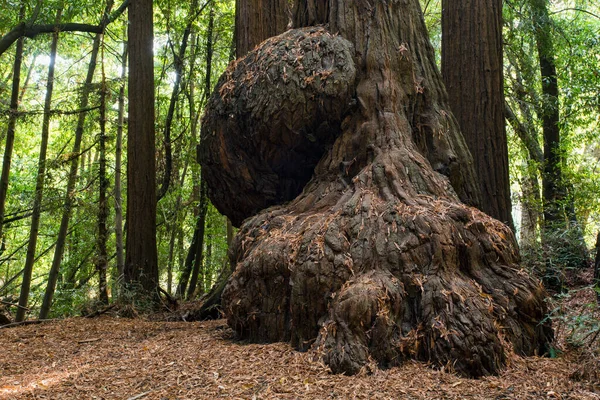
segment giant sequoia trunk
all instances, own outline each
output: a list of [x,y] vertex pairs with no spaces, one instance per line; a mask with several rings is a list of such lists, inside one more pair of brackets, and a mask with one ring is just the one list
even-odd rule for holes
[[459,372],[474,376],[498,372],[509,348],[526,355],[543,352],[553,333],[542,321],[545,311],[543,286],[520,270],[518,249],[512,232],[504,225],[470,206],[478,201],[471,158],[449,108],[417,0],[330,0],[326,2],[301,1],[297,3],[293,14],[295,29],[270,39],[228,68],[211,98],[203,121],[201,158],[212,201],[241,228],[233,242],[230,257],[235,270],[223,293],[223,306],[231,327],[243,338],[253,341],[289,341],[301,351],[312,347],[335,372],[355,373],[374,359],[381,366],[395,365],[410,357],[452,366]]

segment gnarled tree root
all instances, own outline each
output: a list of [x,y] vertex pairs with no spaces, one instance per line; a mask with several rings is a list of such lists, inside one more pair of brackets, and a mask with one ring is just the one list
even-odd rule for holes
[[541,285],[520,270],[512,233],[506,226],[473,208],[424,196],[417,198],[410,206],[399,201],[384,201],[369,190],[357,190],[340,209],[336,207],[316,214],[295,214],[288,208],[276,207],[249,220],[243,227],[234,248],[237,268],[223,295],[228,322],[242,338],[254,341],[291,341],[298,349],[305,350],[311,347],[319,352],[334,372],[355,373],[372,361],[383,367],[397,365],[407,358],[414,358],[453,368],[461,374],[476,376],[498,373],[509,350],[524,355],[543,354],[553,332],[543,320],[545,291]]
[[321,27],[292,30],[266,41],[230,67],[213,94],[202,127],[202,169],[209,182],[211,199],[237,224],[246,218],[229,252],[234,271],[222,294],[223,308],[230,326],[244,339],[260,342],[289,341],[299,350],[315,349],[334,372],[355,373],[373,361],[382,366],[394,366],[411,357],[473,376],[498,373],[510,350],[520,354],[543,354],[553,334],[545,319],[545,293],[541,284],[522,271],[515,237],[505,225],[462,203],[476,204],[479,198],[471,158],[447,102],[417,1],[328,0],[324,15],[334,36]]

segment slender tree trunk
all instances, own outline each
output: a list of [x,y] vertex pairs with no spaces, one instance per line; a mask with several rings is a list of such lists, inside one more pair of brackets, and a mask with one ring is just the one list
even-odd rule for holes
[[504,116],[503,60],[502,43],[502,0],[442,0],[442,73],[448,94],[451,108],[458,122],[474,160],[479,177],[479,185],[482,198],[480,209],[495,218],[513,227],[508,166],[508,152]]
[[[13,76],[11,97],[9,118],[7,130],[2,168],[0,179],[0,241],[4,242],[3,229],[6,203],[12,158],[12,154],[14,146],[16,124],[18,117],[20,83],[21,69],[23,54],[23,44],[24,38],[19,38],[16,45],[15,56],[13,67]],[[20,19],[24,20],[24,5],[22,5],[20,13]]]
[[559,90],[556,72],[554,46],[551,33],[550,17],[547,8],[547,0],[530,0],[531,14],[534,28],[540,65],[543,99],[541,114],[544,143],[544,164],[543,185],[544,207],[544,221],[549,225],[565,219],[564,213],[560,211],[561,205],[564,201],[566,196],[563,185],[562,166],[563,161],[560,146]]
[[594,265],[594,287],[596,291],[596,297],[598,305],[600,305],[600,231],[597,236],[596,243],[595,248],[596,246],[596,253]]
[[208,228],[209,233],[207,233],[206,246],[206,255],[204,259],[204,272],[202,286],[201,284],[202,289],[201,293],[203,294],[206,289],[211,287],[214,271],[212,267],[214,263],[212,259],[213,255],[212,253],[213,245],[213,236]]
[[[167,270],[167,291],[170,295],[172,291],[173,274],[175,259],[175,253],[176,239],[181,237],[182,233],[180,212],[183,199],[181,191],[177,196],[174,208],[174,214],[173,221],[170,228],[171,234],[169,244],[169,252]],[[189,163],[186,159],[183,170],[180,180],[179,178],[179,187],[183,187],[187,174]],[[181,264],[178,269],[181,270]]]
[[127,177],[128,187],[126,225],[127,234],[124,279],[126,285],[139,284],[141,289],[148,295],[155,297],[158,284],[158,263],[156,239],[156,188],[154,110],[153,15],[153,0],[132,0],[129,9],[129,50],[130,62],[128,82],[129,112],[127,156]]
[[208,204],[207,191],[207,187],[205,182],[203,179],[201,183],[201,188],[199,210],[197,230],[198,228],[194,263],[192,272],[190,278],[190,282],[187,291],[187,298],[190,299],[193,297],[195,291],[199,276],[202,272],[203,262],[203,256],[204,242],[206,218]]
[[102,40],[102,49],[101,68],[102,76],[100,96],[100,114],[99,161],[99,186],[98,209],[98,218],[97,223],[98,227],[96,265],[96,269],[98,273],[99,285],[99,293],[100,301],[105,304],[109,303],[107,281],[108,259],[107,245],[108,237],[107,221],[108,217],[108,209],[107,194],[109,184],[106,169],[106,101],[107,91],[105,70],[104,63],[104,44]]
[[[175,77],[168,110],[165,122],[164,136],[165,154],[165,170],[160,188],[157,195],[157,200],[160,200],[168,191],[171,180],[173,165],[171,135],[171,129],[175,111],[175,107],[177,103],[184,71],[184,60],[187,49],[189,39],[195,18],[190,18],[184,32],[180,46],[179,53],[174,55]],[[197,17],[199,13],[195,12],[198,6],[198,0],[191,0],[190,13]],[[209,26],[214,19],[214,17],[210,18]],[[208,30],[212,31],[211,26]]]
[[[537,247],[537,240],[541,218],[541,206],[540,189],[538,177],[538,172],[543,173],[540,168],[543,164],[543,154],[537,140],[534,125],[532,119],[527,119],[523,124],[516,116],[508,104],[505,104],[505,116],[522,143],[524,149],[526,161],[521,183],[521,202],[522,210],[520,232],[520,247],[523,252],[530,252]],[[533,116],[525,110],[521,110],[526,119]],[[519,99],[522,104],[524,99]]]
[[171,231],[169,242],[168,252],[167,271],[167,288],[166,290],[169,295],[172,293],[173,271],[174,258],[175,248],[175,244],[178,228],[177,224],[173,224]]
[[[543,223],[542,238],[546,261],[546,269],[544,277],[544,281],[547,286],[557,290],[562,290],[564,283],[564,271],[565,267],[576,268],[583,268],[588,265],[589,257],[583,238],[583,233],[577,222],[575,214],[572,196],[568,196],[568,185],[563,173],[564,157],[561,147],[560,128],[560,112],[559,89],[556,68],[554,46],[547,0],[530,0],[530,7],[539,60],[542,91],[541,119],[544,142],[543,150],[544,156],[542,179],[542,189],[544,224]],[[569,259],[568,264],[561,261],[562,267],[558,269],[556,259]]]
[[[122,147],[123,131],[125,116],[124,108],[125,102],[125,83],[124,83],[120,86],[118,98],[118,118],[116,139],[115,160],[115,185],[114,189],[115,205],[115,230],[116,252],[116,259],[118,279],[120,282],[123,278],[124,270],[124,255],[123,230],[122,186],[121,182],[122,166]],[[124,42],[123,49],[121,67],[121,80],[125,82],[127,66],[127,42]]]
[[27,72],[26,78],[20,92],[19,97],[19,103],[21,103],[22,102],[28,87],[31,76],[31,74],[36,64],[37,56],[38,58],[38,53],[36,52],[33,57],[31,64],[28,69]]
[[182,298],[185,296],[187,287],[194,264],[194,260],[196,259],[196,253],[198,246],[199,235],[200,229],[200,221],[199,217],[196,217],[196,224],[193,235],[191,243],[185,260],[180,278],[176,291],[176,296]]
[[231,246],[231,244],[233,240],[234,234],[234,229],[230,219],[228,217],[226,220],[226,234],[227,244],[228,250]]
[[[53,95],[55,65],[59,32],[55,31],[53,34],[52,39],[44,108],[39,159],[36,183],[34,203],[29,238],[19,302],[19,306],[16,316],[16,321],[19,322],[25,320],[33,269],[40,221],[46,170],[46,155],[47,151],[50,126],[52,93]],[[56,16],[57,24],[61,17],[62,9],[59,9]]]
[[[189,286],[187,290],[187,298],[191,299],[194,295],[199,277],[203,275],[202,269],[203,265],[204,236],[207,210],[208,206],[207,189],[205,181],[201,177],[200,188],[200,194],[198,210],[198,218],[199,218],[196,248],[194,266],[191,276]],[[208,26],[206,36],[206,69],[204,93],[207,99],[210,95],[212,87],[211,83],[212,73],[213,41],[213,36],[214,19],[215,15],[213,5],[210,9]]]
[[[78,114],[71,159],[69,161],[69,171],[65,196],[63,203],[63,210],[55,249],[53,259],[49,273],[48,281],[39,315],[39,319],[46,319],[49,313],[59,274],[61,264],[63,259],[69,226],[73,208],[75,203],[77,176],[80,161],[81,163],[81,169],[80,176],[84,176],[86,156],[81,154],[81,150],[86,117],[87,113],[83,112]],[[97,34],[94,38],[85,82],[83,86],[79,105],[81,110],[89,108],[89,97],[91,92],[94,75],[97,63],[97,57],[99,52],[101,39],[101,34]],[[110,10],[108,3],[106,13]]]

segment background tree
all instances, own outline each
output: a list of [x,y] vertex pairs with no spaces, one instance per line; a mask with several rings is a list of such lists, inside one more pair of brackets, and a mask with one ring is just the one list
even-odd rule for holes
[[[51,107],[54,84],[55,65],[57,50],[59,33],[56,29],[52,36],[45,98],[44,105],[44,114],[41,131],[41,141],[34,199],[29,238],[21,288],[19,299],[19,308],[17,309],[16,320],[18,322],[24,320],[26,314],[36,251],[39,227],[46,175],[46,158],[50,127],[51,111]],[[61,18],[63,8],[59,8],[56,17],[56,23],[58,24]]]
[[156,193],[154,97],[153,26],[153,9],[151,0],[132,0],[129,9],[129,21],[128,40],[130,63],[128,79],[129,110],[127,155],[128,159],[127,170],[128,189],[126,223],[126,254],[124,280],[126,284],[138,283],[147,294],[155,295],[158,285],[158,261],[156,241]]
[[[69,226],[75,199],[74,192],[76,187],[78,163],[83,135],[86,113],[80,113],[78,117],[73,147],[69,163],[69,170],[62,214],[60,222],[54,254],[49,274],[43,301],[39,315],[39,319],[46,319],[49,314],[59,274],[60,266],[62,262],[66,243]],[[99,33],[94,37],[87,74],[80,100],[80,109],[86,109],[89,105],[89,100],[101,42],[101,34]],[[105,26],[108,22],[108,15],[113,2],[109,2],[104,14],[102,24]]]
[[[21,92],[20,85],[21,69],[23,53],[23,46],[24,38],[20,37],[17,41],[13,69],[12,87],[10,105],[10,113],[5,142],[2,170],[0,178],[0,242],[4,243],[3,228],[6,202],[6,198],[8,190],[9,180],[15,136],[15,129],[18,115],[19,97]],[[19,19],[22,21],[24,18],[25,9],[24,4],[21,4]]]
[[[585,133],[591,126],[582,107],[589,109],[587,84],[579,80],[580,73],[572,73],[592,59],[589,55],[580,59],[578,53],[586,52],[584,43],[589,39],[587,17],[594,18],[581,9],[559,9],[560,14],[574,13],[569,22],[561,25],[552,19],[546,2],[508,2],[504,12],[507,18],[506,45],[507,106],[506,116],[519,142],[512,154],[513,163],[521,162],[522,167],[515,167],[514,172],[523,187],[520,202],[524,218],[521,228],[526,259],[544,278],[546,283],[557,289],[563,285],[566,270],[579,269],[588,265],[587,249],[583,246],[588,206],[577,205],[579,193],[586,193],[589,187],[597,185],[585,159],[593,163],[590,152],[581,157],[594,141]],[[565,85],[564,96],[559,96],[559,84]],[[556,68],[556,60],[563,60],[562,68]],[[596,232],[587,232],[590,243]],[[578,182],[582,190],[574,190],[574,182]],[[557,57],[557,49],[564,52],[564,57]],[[556,39],[562,42],[560,46],[553,46]],[[581,203],[591,204],[589,198]],[[589,77],[584,81],[593,82]]]
[[442,74],[449,98],[449,103],[461,129],[473,158],[478,174],[482,200],[479,208],[491,216],[513,227],[508,164],[508,152],[504,113],[502,32],[502,0],[488,0],[484,3],[467,0],[442,1]]

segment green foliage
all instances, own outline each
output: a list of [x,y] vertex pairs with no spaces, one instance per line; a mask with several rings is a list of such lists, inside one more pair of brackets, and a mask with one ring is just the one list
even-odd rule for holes
[[96,300],[91,295],[91,288],[87,286],[85,286],[75,289],[67,289],[62,287],[58,287],[54,295],[52,309],[49,318],[62,318],[71,316],[84,314],[84,310],[88,310]]
[[522,247],[521,253],[523,260],[523,265],[536,274],[546,285],[546,287],[557,291],[561,291],[567,289],[567,277],[576,273],[589,266],[589,257],[586,245],[580,241],[581,235],[580,228],[576,227],[551,229],[543,233],[543,240],[536,246]]
[[[118,93],[124,83],[121,78],[121,57],[126,36],[126,13],[108,26],[94,77],[88,110],[80,110],[81,97],[90,59],[93,35],[85,33],[64,33],[60,34],[56,73],[46,181],[42,220],[36,256],[32,298],[33,315],[43,292],[54,253],[54,246],[62,213],[70,161],[74,157],[79,165],[76,189],[71,195],[75,205],[71,218],[65,253],[62,260],[58,287],[54,297],[51,316],[76,315],[87,309],[93,308],[98,284],[94,261],[96,256],[97,218],[99,113],[101,69],[103,63],[108,88],[107,115],[109,193],[114,189]],[[206,38],[209,6],[199,13],[202,2],[194,10],[190,7],[193,2],[178,3],[160,1],[155,3],[155,52],[157,153],[158,177],[162,174],[164,151],[162,134],[173,84],[175,59],[187,24],[192,21],[192,40],[182,61],[184,74],[172,128],[174,175],[169,192],[158,205],[158,238],[161,286],[166,288],[167,266],[172,265],[174,277],[178,276],[190,244],[194,223],[194,209],[198,206],[197,188],[200,176],[195,154],[202,108],[206,100],[204,85],[206,66]],[[6,225],[4,231],[4,247],[0,256],[0,287],[22,269],[29,232],[29,213],[32,206],[40,138],[43,97],[47,72],[50,35],[40,35],[32,39],[26,39],[21,81],[23,85],[9,185],[6,218],[20,218]],[[234,4],[232,0],[217,0],[210,3],[215,11],[213,69],[211,79],[214,83],[229,61],[232,41]],[[106,2],[65,2],[57,0],[41,2],[34,23],[53,23],[58,7],[64,5],[62,21],[96,24],[100,21]],[[203,290],[208,290],[222,264],[227,247],[225,219],[211,207],[208,220],[206,246],[211,246],[210,257],[205,260],[206,270]],[[14,45],[0,57],[0,142],[5,138],[10,95]],[[6,33],[18,23],[19,2],[5,3],[0,21],[0,32]],[[114,196],[109,196],[109,269],[116,270],[114,223]],[[72,153],[75,128],[81,111],[86,113],[81,155]],[[147,307],[134,298],[135,288],[126,288],[120,297],[139,311]],[[125,125],[122,172],[123,210],[126,214],[126,129]],[[18,295],[19,277],[3,290],[8,295]],[[110,285],[115,295],[119,286],[117,272],[109,272]],[[26,20],[32,17],[37,2],[26,2]],[[171,237],[176,238],[171,252]],[[122,4],[117,0],[113,10]]]
[[594,292],[588,287],[573,290],[557,295],[554,301],[556,305],[549,314],[548,318],[552,319],[557,335],[564,337],[566,344],[574,347],[588,347],[597,349],[600,344],[600,321],[599,316],[600,310],[597,303],[594,300],[594,296],[587,296]]

